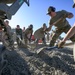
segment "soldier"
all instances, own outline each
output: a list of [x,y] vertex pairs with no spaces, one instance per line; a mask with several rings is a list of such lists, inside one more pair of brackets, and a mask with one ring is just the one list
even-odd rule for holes
[[17,38],[16,36],[17,44],[20,45],[21,45],[22,35],[22,30],[18,24],[16,28],[16,32]]
[[12,38],[13,33],[11,32],[11,28],[9,24],[9,21],[7,19],[4,23],[6,28],[7,29],[3,31],[6,31],[5,34],[7,37],[6,41],[7,39],[9,42],[9,46],[11,46],[15,43],[14,42]]
[[38,44],[38,40],[41,39],[42,39],[44,44],[46,45],[45,36],[46,31],[47,27],[45,23],[44,23],[42,27],[38,29],[34,32],[34,36],[36,40],[36,44]]
[[[62,34],[61,33],[65,32],[66,34],[71,27],[67,20],[65,19],[67,18],[71,19],[73,16],[74,15],[70,12],[68,12],[64,10],[58,11],[56,13],[55,9],[56,11],[55,7],[51,6],[48,8],[48,11],[47,16],[48,14],[51,18],[49,24],[48,32],[49,31],[50,31],[53,25],[56,27],[55,33],[52,37],[51,42],[50,40],[50,45],[48,46],[54,46],[55,43],[57,38],[60,37],[58,36]],[[71,38],[72,41],[75,41],[73,40],[75,39]]]
[[[62,41],[58,43],[58,47],[60,48],[63,47],[66,41],[67,40],[75,36],[74,33],[75,35],[75,22],[72,28],[70,28],[70,29],[67,33],[63,40]],[[74,2],[73,9],[75,6],[75,0],[73,0]],[[74,40],[73,42],[75,42]]]
[[33,25],[31,23],[28,28],[25,30],[24,35],[25,46],[27,47],[28,41],[30,42],[31,41],[31,37],[33,33]]

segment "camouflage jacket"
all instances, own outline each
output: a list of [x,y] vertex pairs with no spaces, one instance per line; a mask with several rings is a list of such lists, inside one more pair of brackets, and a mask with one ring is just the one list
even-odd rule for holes
[[68,15],[70,12],[64,11],[66,10],[63,10],[56,12],[56,16],[54,16],[54,17],[50,19],[49,24],[50,26],[52,24],[61,18],[61,20],[57,22],[54,26],[59,29],[60,28],[64,27],[68,25],[69,25],[69,23],[66,19]]
[[22,35],[22,29],[21,28],[17,29],[19,28],[16,28],[16,34],[18,35]]

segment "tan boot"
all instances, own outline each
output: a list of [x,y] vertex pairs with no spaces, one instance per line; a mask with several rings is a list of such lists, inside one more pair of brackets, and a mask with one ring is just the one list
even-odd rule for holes
[[65,43],[65,42],[62,41],[58,43],[58,48],[63,48],[63,47]]

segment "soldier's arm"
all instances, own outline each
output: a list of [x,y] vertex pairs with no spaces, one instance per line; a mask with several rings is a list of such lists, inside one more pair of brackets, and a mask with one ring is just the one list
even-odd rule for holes
[[69,19],[73,17],[74,16],[73,13],[65,11],[66,10],[62,10],[61,12],[64,16],[65,18],[69,18]]
[[49,27],[45,30],[49,32],[51,29],[53,25],[54,24],[50,25],[49,26]]
[[52,21],[52,19],[50,19],[49,23],[49,27],[45,30],[48,32],[49,32],[54,24]]
[[25,32],[25,36],[28,40],[27,34]]
[[18,31],[16,27],[15,32],[16,30],[16,35],[18,35]]

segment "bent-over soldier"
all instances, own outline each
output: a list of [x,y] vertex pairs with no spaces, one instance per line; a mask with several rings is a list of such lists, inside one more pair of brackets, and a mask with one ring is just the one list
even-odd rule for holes
[[31,41],[31,37],[33,33],[33,25],[31,23],[28,28],[25,30],[24,35],[25,46],[27,46],[29,40],[29,43]]
[[[49,47],[50,46],[54,46],[55,43],[57,38],[60,36],[58,35],[62,35],[60,34],[64,32],[67,33],[68,31],[71,27],[71,26],[67,20],[65,19],[67,18],[71,19],[73,16],[74,15],[70,12],[68,12],[64,10],[58,11],[56,13],[55,9],[56,11],[55,7],[51,6],[48,8],[48,13],[47,13],[51,18],[49,24],[48,32],[49,31],[50,31],[53,25],[56,27],[55,33],[52,37],[52,41],[51,39]],[[70,38],[73,42],[75,40],[73,36],[72,38]]]
[[44,23],[42,27],[38,29],[34,32],[34,36],[36,40],[35,39],[36,44],[38,44],[38,40],[42,39],[43,42],[46,46],[45,35],[47,27],[45,23]]

